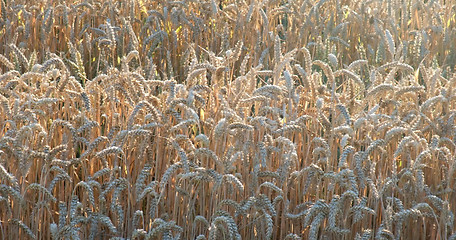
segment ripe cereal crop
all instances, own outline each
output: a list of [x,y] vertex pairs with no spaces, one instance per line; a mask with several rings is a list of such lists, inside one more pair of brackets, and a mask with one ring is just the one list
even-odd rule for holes
[[356,1],[340,0],[190,0],[178,1],[156,0],[0,0],[0,239],[284,239],[434,239],[445,240],[456,239],[456,92],[456,2],[440,0],[360,0]]

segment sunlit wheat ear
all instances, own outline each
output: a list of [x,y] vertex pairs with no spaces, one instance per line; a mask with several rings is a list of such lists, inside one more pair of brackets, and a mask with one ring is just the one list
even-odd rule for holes
[[9,46],[12,50],[13,55],[17,58],[24,67],[28,67],[29,63],[27,58],[25,56],[23,52],[14,44],[10,44]]
[[397,97],[400,97],[407,93],[411,92],[416,93],[422,92],[425,88],[422,86],[406,86],[398,89],[399,90],[395,93]]
[[8,60],[8,58],[1,54],[0,55],[0,62],[10,70],[14,69],[14,65]]
[[179,238],[181,232],[183,231],[181,227],[177,226],[174,221],[171,221],[167,222],[160,218],[156,218],[153,222],[151,231],[148,233],[146,238],[151,239],[149,238],[157,237],[160,233],[164,236],[168,236],[170,238],[174,236],[172,236],[173,231],[177,232],[176,237]]
[[[239,233],[238,232],[237,226],[233,219],[228,215],[228,216],[219,216],[215,218],[211,224],[209,235],[209,239],[217,239],[218,234],[221,234],[221,236],[225,235],[225,234],[229,236],[230,239],[241,239],[241,237]],[[221,231],[221,233],[218,232]]]
[[6,81],[4,82],[8,82],[8,81],[18,77],[20,76],[20,73],[19,72],[15,70],[10,70],[12,71],[9,71],[1,75],[0,78],[1,82]]
[[0,164],[0,178],[9,182],[9,184],[10,184],[17,188],[18,187],[18,183],[16,177],[8,172],[2,164]]
[[289,52],[285,54],[281,60],[275,64],[273,71],[273,84],[274,84],[278,83],[280,75],[287,64],[289,64],[292,59],[295,55],[297,51],[297,49],[294,49]]
[[[135,50],[137,50],[139,46],[139,42],[136,33],[134,31],[130,21],[126,20],[125,23],[129,37],[131,41],[132,48]],[[132,1],[133,4],[136,1]],[[132,18],[131,20],[133,20]]]
[[391,84],[381,84],[377,86],[376,86],[370,90],[367,94],[370,98],[375,98],[381,93],[385,93],[392,92],[397,88]]

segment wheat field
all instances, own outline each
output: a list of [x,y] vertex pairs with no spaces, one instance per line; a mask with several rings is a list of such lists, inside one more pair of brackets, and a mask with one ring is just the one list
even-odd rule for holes
[[67,0],[0,0],[0,239],[355,239],[456,239],[456,91],[456,1],[444,0],[205,0],[168,1],[164,0]]

